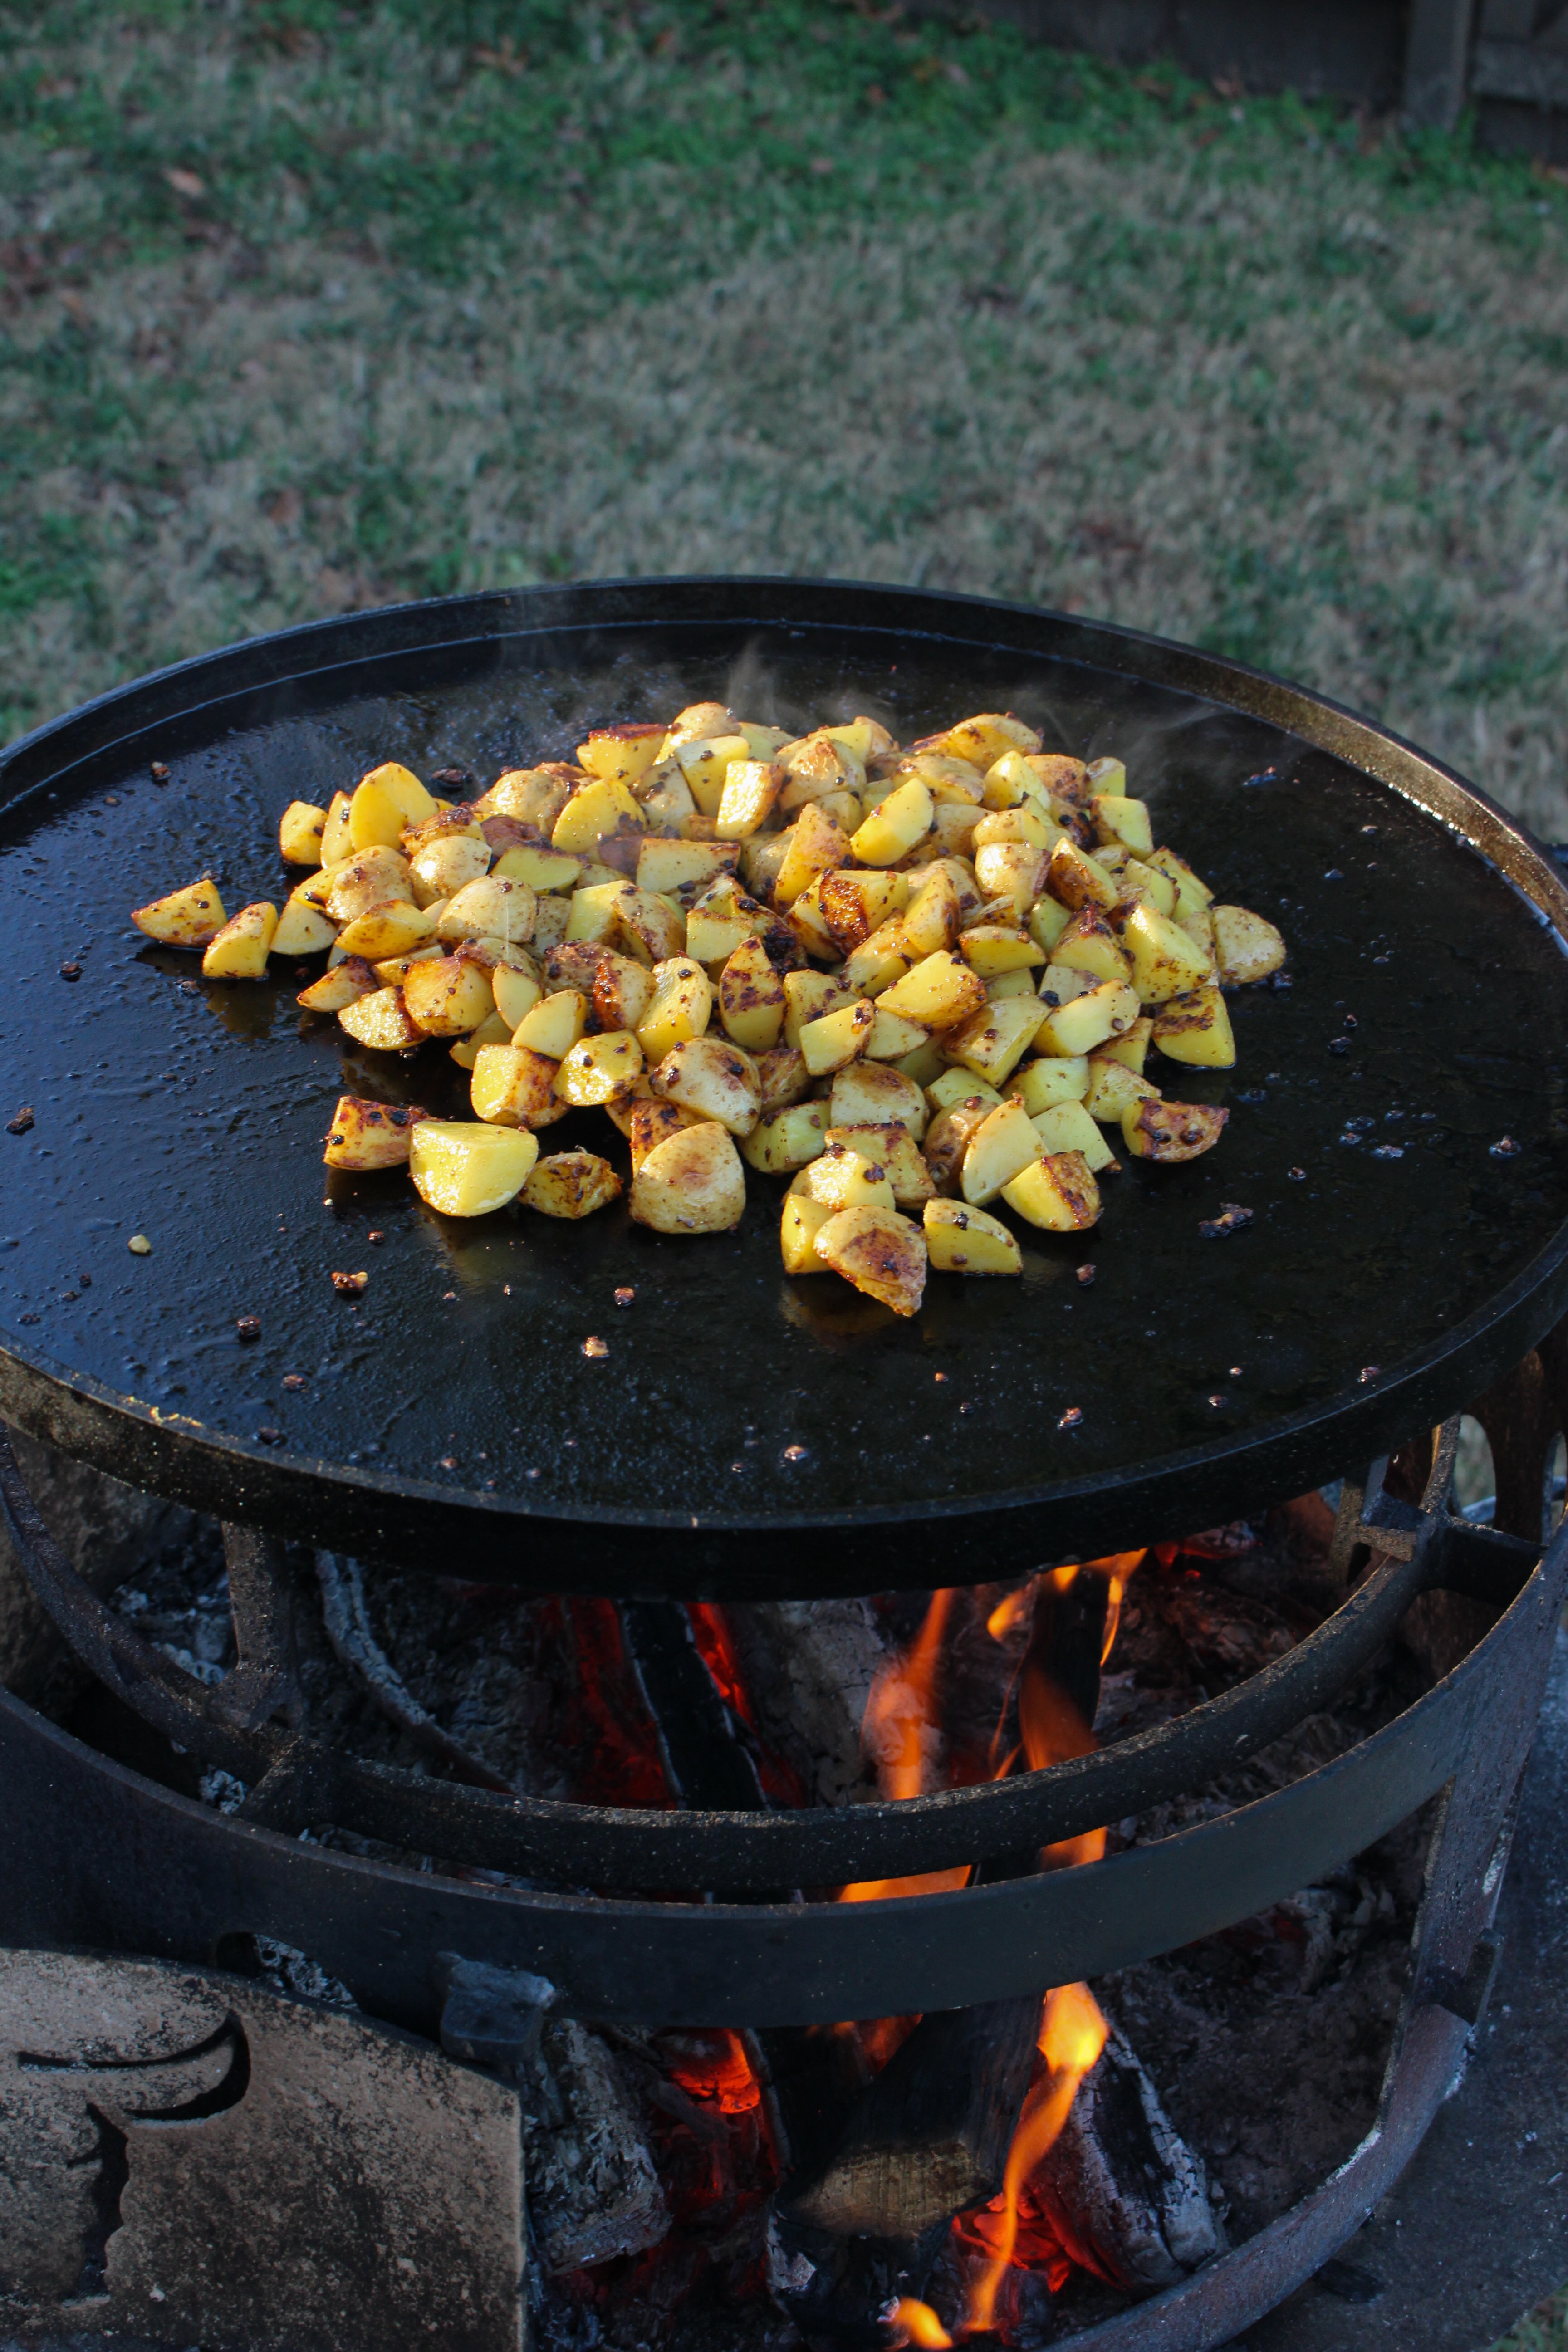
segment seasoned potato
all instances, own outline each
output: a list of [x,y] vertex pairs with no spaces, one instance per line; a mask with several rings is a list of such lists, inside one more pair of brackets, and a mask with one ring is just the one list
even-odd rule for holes
[[1066,837],[1051,852],[1046,887],[1052,897],[1073,913],[1089,905],[1108,911],[1117,905],[1119,894],[1115,881],[1100,864]]
[[761,1121],[742,1141],[742,1153],[749,1164],[762,1172],[778,1174],[790,1173],[815,1160],[824,1149],[829,1117],[827,1106],[820,1101],[798,1102]]
[[537,901],[531,944],[536,952],[543,953],[563,940],[570,911],[568,899],[559,895],[540,897]]
[[332,945],[335,936],[333,924],[324,913],[296,892],[284,903],[273,938],[271,953],[296,958],[315,953]]
[[931,1172],[911,1136],[902,1123],[893,1122],[834,1125],[827,1129],[826,1150],[846,1148],[882,1168],[892,1191],[895,1204],[900,1208],[920,1208],[936,1191]]
[[806,1095],[813,1082],[804,1058],[797,1048],[783,1044],[754,1057],[762,1091],[762,1115],[767,1118]]
[[825,1203],[792,1192],[784,1199],[781,1226],[781,1245],[784,1272],[789,1275],[826,1274],[834,1270],[816,1253],[815,1237],[827,1221],[840,1213]]
[[594,777],[635,787],[658,755],[666,731],[657,724],[628,723],[592,730],[584,742],[577,747],[577,763]]
[[1124,763],[1120,759],[1105,756],[1088,763],[1085,772],[1088,783],[1097,794],[1124,793],[1126,790],[1126,771]]
[[333,796],[329,805],[321,843],[321,863],[323,866],[336,866],[349,859],[354,854],[349,824],[350,801],[348,795],[340,792]]
[[635,1034],[627,1029],[583,1037],[570,1048],[562,1060],[555,1079],[556,1094],[574,1108],[600,1106],[626,1092],[631,1081],[643,1073],[643,1054]]
[[401,813],[404,825],[418,825],[426,822],[437,813],[436,799],[413,772],[399,762],[392,761],[379,765],[362,778],[356,791],[371,787],[387,795]]
[[[570,891],[580,878],[584,860],[552,850],[541,841],[513,843],[500,849],[494,858],[492,871],[501,878],[521,882],[539,894]],[[511,821],[492,819],[488,822],[492,825]],[[418,861],[416,857],[416,882],[418,878]],[[479,877],[474,873],[464,879]]]
[[596,1021],[605,1030],[635,1030],[647,1014],[655,992],[651,973],[645,966],[612,950],[603,955],[595,971],[592,987],[592,1002]]
[[976,823],[973,838],[975,851],[1003,844],[1023,845],[1037,851],[1049,851],[1063,835],[1063,827],[1043,811],[1036,802],[1025,801],[1018,805],[991,812]]
[[876,1013],[870,1002],[858,998],[847,1005],[805,1024],[800,1031],[799,1049],[812,1076],[821,1076],[836,1071],[863,1054]]
[[322,1155],[327,1165],[336,1169],[361,1171],[383,1170],[407,1164],[413,1128],[427,1115],[417,1106],[390,1106],[345,1094],[338,1099]]
[[297,799],[285,809],[279,825],[279,850],[285,862],[309,866],[319,866],[321,862],[321,845],[328,812],[313,804]]
[[1134,985],[1142,1004],[1156,1004],[1203,984],[1210,977],[1206,960],[1190,938],[1172,919],[1146,905],[1137,905],[1124,917],[1121,938],[1131,962]]
[[1055,946],[1070,919],[1068,908],[1056,898],[1047,896],[1037,899],[1030,911],[1027,927],[1029,935],[1043,950],[1048,962]]
[[798,1051],[801,1033],[808,1024],[857,1002],[855,992],[844,987],[837,976],[810,971],[796,971],[784,974],[785,1006],[784,1042]]
[[1047,1156],[1080,1154],[1090,1171],[1096,1172],[1117,1167],[1113,1152],[1084,1102],[1063,1099],[1033,1116],[1032,1122],[1039,1151]]
[[409,1017],[401,988],[388,987],[360,995],[339,1010],[340,1025],[361,1044],[376,1050],[394,1051],[406,1050],[421,1043],[426,1033]]
[[375,992],[382,983],[374,968],[362,958],[350,957],[299,993],[296,1001],[310,1013],[336,1013],[353,1003]]
[[350,839],[355,852],[379,845],[398,847],[407,820],[398,797],[374,774],[362,782],[351,797],[348,824]]
[[438,920],[437,932],[441,940],[454,944],[468,939],[495,939],[510,943],[526,944],[534,935],[538,895],[526,884],[491,874],[468,883],[448,898]]
[[909,884],[904,877],[888,873],[837,868],[821,876],[814,890],[824,924],[838,953],[847,954],[899,912],[908,900]]
[[619,1125],[621,1113],[626,1115],[625,1133],[628,1143],[634,1176],[650,1152],[666,1139],[701,1121],[698,1114],[686,1110],[678,1105],[655,1098],[638,1099],[630,1092],[609,1109]]
[[1008,922],[983,921],[973,923],[959,935],[956,944],[964,960],[982,980],[987,982],[1004,973],[1037,967],[1047,961],[1045,951],[1026,931]]
[[1052,950],[1051,961],[1054,966],[1065,966],[1086,971],[1098,981],[1130,979],[1130,966],[1112,927],[1099,909],[1085,908],[1072,917]]
[[944,861],[932,866],[898,919],[906,953],[911,962],[954,947],[965,912],[955,880]]
[[865,765],[852,749],[819,734],[783,747],[779,759],[787,775],[780,803],[785,813],[802,807],[814,800],[827,798],[845,787],[856,793],[865,782]]
[[428,915],[402,899],[389,898],[371,907],[343,925],[336,941],[342,952],[361,955],[372,961],[405,955],[431,940],[436,928]]
[[905,952],[900,920],[896,917],[887,920],[846,955],[839,974],[844,986],[859,995],[879,996],[906,974],[910,963]]
[[513,1034],[512,1045],[545,1055],[556,1062],[563,1060],[584,1032],[588,1003],[580,990],[562,989],[540,999],[525,1014]]
[[757,832],[773,809],[785,781],[784,767],[773,761],[739,757],[730,761],[725,771],[719,803],[715,813],[717,837],[722,841],[745,840]]
[[826,1144],[822,1152],[802,1166],[792,1180],[790,1192],[823,1202],[836,1211],[846,1207],[879,1205],[892,1208],[895,1202],[891,1181],[882,1161],[844,1143]]
[[899,1122],[918,1144],[928,1124],[929,1108],[921,1087],[899,1071],[862,1059],[844,1067],[833,1076],[830,1097],[832,1123],[835,1127]]
[[952,1060],[999,1089],[1024,1055],[1041,1025],[1042,1003],[1032,992],[1024,997],[1006,997],[989,1003],[981,1013],[957,1029],[944,1034],[943,1049]]
[[550,1155],[537,1160],[523,1184],[521,1196],[524,1205],[552,1218],[576,1222],[615,1201],[623,1190],[621,1181],[608,1162],[590,1150],[576,1150]]
[[210,878],[205,877],[133,911],[131,920],[143,934],[163,945],[192,950],[205,948],[220,933],[227,919],[218,890]]
[[1100,1059],[1116,1059],[1137,1075],[1143,1075],[1148,1047],[1152,1034],[1153,1019],[1145,1014],[1140,1016],[1128,1031],[1114,1039],[1109,1039],[1096,1050]]
[[703,967],[721,967],[747,937],[768,935],[772,927],[767,910],[742,890],[731,876],[721,876],[691,906],[686,920],[686,953]]
[[485,840],[462,835],[445,835],[417,849],[411,861],[412,895],[416,905],[424,907],[450,898],[470,882],[486,876],[490,866],[490,851]]
[[994,1108],[1003,1100],[1002,1095],[986,1082],[977,1080],[973,1074],[955,1065],[946,1069],[925,1087],[927,1101],[933,1113],[939,1113],[964,1102],[983,1099],[989,1108]]
[[455,1040],[448,1049],[450,1057],[460,1068],[471,1073],[476,1065],[479,1052],[488,1045],[510,1045],[511,1031],[498,1011],[492,1012],[475,1030]]
[[1130,1028],[1138,1016],[1139,998],[1133,987],[1124,981],[1106,981],[1047,1013],[1035,1033],[1037,1050],[1046,1055],[1076,1055],[1087,1053]]
[[1024,1168],[1041,1155],[1041,1141],[1021,1103],[1015,1097],[990,1111],[971,1134],[964,1150],[960,1181],[963,1199],[971,1205],[983,1205],[996,1195]]
[[1259,981],[1282,966],[1286,957],[1285,942],[1277,929],[1266,919],[1241,907],[1216,904],[1210,908],[1214,929],[1214,941],[1221,982],[1230,986]]
[[841,866],[851,854],[848,836],[818,803],[806,803],[786,838],[789,845],[774,878],[774,903],[786,909],[819,876]]
[[934,808],[930,788],[921,777],[910,775],[884,798],[850,837],[854,855],[867,866],[882,867],[892,866],[910,853],[920,839],[931,830]]
[[719,1123],[736,1135],[749,1135],[759,1121],[763,1089],[755,1064],[748,1054],[727,1040],[703,1035],[673,1047],[650,1073],[656,1094]]
[[1023,923],[1034,901],[1043,891],[1050,860],[1047,853],[1019,842],[1005,842],[977,848],[974,860],[976,874],[989,908],[1006,907],[1016,923]]
[[480,1046],[476,1055],[470,1080],[470,1099],[476,1115],[483,1123],[533,1129],[547,1126],[564,1115],[567,1106],[556,1095],[554,1083],[558,1066],[553,1059],[529,1048],[498,1044]]
[[984,1209],[948,1199],[931,1197],[924,1202],[922,1223],[931,1269],[979,1275],[1009,1275],[1022,1272],[1022,1254],[1016,1238],[1000,1220]]
[[278,909],[270,902],[255,902],[238,910],[215,936],[203,953],[203,974],[211,978],[259,980],[266,976],[267,960],[278,926]]
[[1089,1060],[1086,1055],[1046,1056],[1033,1061],[1016,1074],[1011,1085],[1031,1118],[1056,1104],[1066,1101],[1082,1101],[1088,1093],[1090,1078]]
[[938,1193],[954,1193],[960,1187],[963,1160],[970,1139],[992,1111],[1000,1106],[996,1098],[988,1088],[938,1112],[928,1129],[922,1153]]
[[1036,1160],[1003,1190],[1007,1205],[1033,1223],[1045,1229],[1063,1232],[1089,1228],[1099,1220],[1101,1206],[1099,1187],[1083,1154],[1069,1150]]
[[702,816],[717,821],[729,770],[732,764],[750,761],[750,747],[744,737],[731,730],[679,743],[673,747],[675,759]]
[[542,997],[541,982],[531,972],[515,970],[509,964],[498,961],[490,968],[489,978],[497,1011],[506,1024],[511,1036]]
[[1083,1107],[1096,1122],[1120,1126],[1121,1116],[1130,1104],[1156,1096],[1159,1090],[1143,1077],[1114,1059],[1096,1054],[1089,1058],[1089,1082]]
[[466,958],[453,954],[412,965],[403,982],[402,995],[408,1016],[421,1034],[455,1037],[476,1030],[496,1007],[490,982],[484,968]]
[[828,1219],[816,1232],[815,1244],[819,1257],[857,1288],[906,1318],[917,1313],[923,1295],[928,1262],[923,1233],[911,1221],[888,1207],[847,1207]]
[[1041,741],[1039,734],[1012,714],[982,713],[959,723],[918,749],[931,749],[972,763],[984,774],[1010,750],[1037,755]]
[[658,894],[629,882],[622,882],[614,899],[614,935],[629,954],[652,966],[681,953],[686,946],[686,918]]
[[1154,850],[1142,861],[1149,868],[1163,873],[1171,883],[1174,892],[1173,917],[1181,922],[1212,904],[1214,894],[1189,865],[1172,849],[1163,846]]
[[739,1222],[745,1207],[745,1170],[728,1128],[711,1120],[705,1120],[660,1142],[642,1162],[634,1178],[629,1206],[635,1221],[667,1234],[698,1234],[729,1230]]
[[642,1020],[636,1024],[639,1041],[649,1064],[661,1060],[676,1046],[701,1036],[708,1027],[713,1001],[713,986],[700,965],[687,955],[663,961],[653,967],[654,994]]
[[412,904],[409,864],[395,848],[376,846],[356,854],[341,863],[324,864],[321,877],[304,887],[313,901],[324,887],[324,910],[340,925],[353,921],[357,916],[388,900],[401,899]]
[[1225,998],[1216,985],[1207,985],[1171,998],[1160,1005],[1152,1020],[1152,1040],[1163,1055],[1178,1063],[1209,1067],[1231,1067],[1237,1060],[1234,1035]]
[[783,977],[774,969],[763,940],[754,938],[743,940],[725,963],[718,989],[721,1020],[729,1038],[752,1055],[766,1052],[777,1045],[784,1025],[786,1000]]
[[1130,1106],[1123,1115],[1121,1125],[1125,1145],[1134,1156],[1169,1162],[1190,1160],[1211,1149],[1216,1144],[1229,1117],[1223,1108],[1152,1099]]
[[1098,793],[1089,801],[1089,813],[1100,842],[1121,845],[1141,856],[1153,850],[1153,838],[1148,808],[1143,802],[1121,793]]
[[868,1063],[901,1063],[904,1058],[922,1049],[932,1050],[929,1033],[920,1024],[888,1012],[878,1003],[866,1050]]
[[733,877],[738,855],[733,845],[706,841],[664,839],[649,836],[640,844],[635,880],[640,890],[676,899],[683,908],[689,908],[722,876]]
[[506,772],[473,805],[476,814],[482,818],[503,814],[537,828],[542,836],[549,836],[574,788],[568,779],[573,772],[553,764],[532,770]]
[[1127,853],[1100,852],[1100,860],[1119,881],[1119,923],[1124,919],[1124,909],[1138,904],[1145,904],[1163,916],[1173,918],[1176,897],[1175,886],[1163,870]]
[[599,778],[580,786],[565,803],[550,831],[550,845],[556,850],[574,855],[594,854],[601,835],[614,835],[620,827],[638,827],[641,818],[637,802],[627,785],[616,780]]
[[931,1031],[943,1031],[953,1027],[982,1009],[985,1002],[984,982],[952,950],[941,950],[923,959],[878,1000],[879,1009],[919,1023]]
[[538,1141],[532,1134],[502,1127],[426,1118],[416,1125],[410,1142],[409,1167],[415,1188],[428,1205],[448,1215],[471,1216],[490,1213],[518,1195],[538,1158]]

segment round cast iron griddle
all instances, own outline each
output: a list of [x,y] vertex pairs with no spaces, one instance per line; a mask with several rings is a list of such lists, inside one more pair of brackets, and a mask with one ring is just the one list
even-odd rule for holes
[[[1529,836],[1433,761],[1334,706],[1215,657],[1034,610],[884,588],[737,579],[597,585],[408,606],[289,632],[188,664],[112,694],[16,745],[0,772],[0,923],[8,1006],[4,1118],[30,1106],[33,1129],[0,1137],[0,1412],[72,1453],[203,1508],[375,1558],[549,1589],[763,1598],[975,1580],[1178,1534],[1308,1487],[1469,1400],[1568,1307],[1568,1154],[1564,1153],[1568,896]],[[982,708],[1013,708],[1043,728],[1047,746],[1121,755],[1157,828],[1218,890],[1280,924],[1292,982],[1233,995],[1238,1066],[1209,1076],[1154,1064],[1166,1092],[1229,1105],[1220,1148],[1184,1168],[1127,1164],[1091,1236],[1052,1237],[1022,1225],[1023,1281],[932,1276],[920,1314],[903,1322],[831,1277],[785,1279],[776,1241],[781,1180],[751,1179],[746,1219],[732,1236],[676,1240],[634,1227],[621,1204],[577,1227],[515,1210],[464,1223],[426,1211],[402,1175],[324,1181],[320,1142],[342,1088],[463,1114],[466,1081],[438,1045],[406,1062],[369,1054],[295,1006],[298,976],[220,985],[129,929],[129,907],[213,867],[230,907],[284,891],[276,820],[291,796],[323,802],[381,759],[475,773],[569,754],[588,724],[658,717],[709,695],[791,727],[868,709],[906,740]],[[547,1149],[589,1140],[626,1165],[609,1122],[587,1113],[551,1129]],[[1252,1226],[1222,1241],[1198,1230],[1230,1201],[1253,1210]],[[331,1270],[370,1272],[358,1304],[335,1293]]]

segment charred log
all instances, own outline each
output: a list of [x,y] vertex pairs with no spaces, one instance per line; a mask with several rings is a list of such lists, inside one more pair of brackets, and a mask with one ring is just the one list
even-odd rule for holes
[[870,1604],[859,1599],[736,1605],[726,1612],[763,1738],[798,1775],[815,1803],[836,1806],[876,1792],[862,1747],[862,1724],[872,1683],[889,1651]]
[[671,2223],[637,2099],[616,2053],[606,2042],[575,2019],[552,2016],[544,2025],[539,2058],[530,2070],[524,2097],[523,2131],[530,2216],[542,2266],[553,2276],[623,2255],[641,2252],[663,2241]]

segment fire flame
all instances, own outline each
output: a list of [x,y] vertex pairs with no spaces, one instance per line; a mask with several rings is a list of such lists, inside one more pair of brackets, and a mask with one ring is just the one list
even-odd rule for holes
[[[954,1589],[941,1589],[932,1595],[918,1635],[909,1650],[879,1669],[868,1695],[862,1733],[863,1743],[876,1764],[882,1795],[898,1801],[916,1797],[928,1789],[939,1748],[936,1685],[944,1634],[955,1595]],[[970,1865],[901,1878],[853,1884],[841,1889],[840,1901],[861,1901],[949,1890],[967,1884]]]
[[915,2298],[900,2297],[879,2315],[883,2324],[896,2332],[889,2338],[891,2352],[899,2352],[899,2347],[915,2347],[918,2352],[952,2352],[953,2341],[930,2306]]
[[1018,2235],[1020,2195],[1026,2181],[1058,2137],[1083,2079],[1100,2057],[1110,2030],[1087,1985],[1075,1984],[1053,1990],[1045,1999],[1037,2046],[1047,2068],[1030,2088],[1008,2156],[1001,2195],[986,2210],[997,2220],[985,2234],[994,2248],[993,2256],[971,2284],[961,2332],[965,2336],[987,2332],[993,2326],[998,2287],[1014,2257]]
[[729,2116],[747,2113],[761,2105],[762,2090],[740,2034],[727,2028],[683,2032],[666,2037],[667,2065],[670,2078],[695,2101]]

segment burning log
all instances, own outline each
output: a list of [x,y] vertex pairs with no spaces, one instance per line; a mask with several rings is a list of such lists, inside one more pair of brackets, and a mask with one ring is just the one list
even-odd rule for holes
[[668,2234],[670,2220],[634,2093],[609,2043],[574,2018],[552,2017],[545,2025],[524,2108],[523,2129],[530,2216],[544,2270],[555,2276],[656,2246]]
[[835,1806],[875,1794],[875,1780],[862,1746],[862,1727],[871,1686],[889,1653],[870,1602],[857,1599],[756,1603],[732,1607],[726,1613],[763,1742],[795,1769],[814,1803]]

